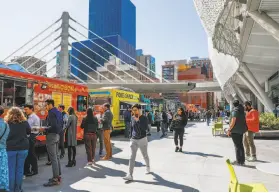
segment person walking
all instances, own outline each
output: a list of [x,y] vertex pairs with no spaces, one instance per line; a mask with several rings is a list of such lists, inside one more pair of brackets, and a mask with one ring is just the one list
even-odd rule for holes
[[235,147],[236,159],[236,161],[232,163],[241,166],[245,164],[245,155],[243,143],[243,134],[247,131],[247,127],[245,118],[245,114],[243,105],[240,104],[238,100],[235,100],[233,103],[234,108],[232,112],[232,117],[229,130],[228,131],[227,135],[232,137],[233,142]]
[[157,128],[157,132],[160,132],[161,128],[160,130],[161,124],[161,116],[158,110],[156,110],[155,112],[155,116],[154,120],[155,118],[155,123]]
[[40,125],[40,118],[34,113],[34,109],[33,105],[28,104],[24,105],[24,111],[27,116],[27,121],[29,124],[31,128],[31,133],[29,137],[29,149],[27,157],[25,161],[24,170],[24,175],[28,177],[39,174],[38,173],[38,165],[37,158],[38,160],[35,150],[36,138],[39,133],[38,127],[39,129]]
[[60,159],[63,159],[65,155],[65,134],[67,122],[69,117],[67,113],[65,111],[65,106],[62,104],[60,104],[58,108],[58,110],[62,113],[63,123],[63,129],[59,135],[60,137],[59,141],[60,151],[61,149]]
[[62,114],[55,106],[54,100],[53,99],[49,99],[45,101],[46,107],[48,111],[47,122],[47,127],[49,127],[45,130],[47,131],[46,138],[46,142],[47,152],[48,152],[52,167],[53,176],[48,182],[44,184],[45,187],[49,187],[57,185],[60,185],[61,181],[61,168],[59,154],[59,150],[58,152],[59,146],[59,141],[60,135],[63,129],[63,121]]
[[132,109],[128,108],[127,109],[124,113],[125,128],[125,138],[128,138],[129,136],[131,125],[131,110]]
[[128,181],[132,181],[133,179],[133,174],[135,163],[135,161],[138,149],[140,149],[141,152],[146,164],[146,174],[150,174],[150,162],[148,154],[148,142],[146,134],[148,127],[148,118],[145,116],[141,114],[141,105],[137,104],[135,104],[132,108],[134,115],[132,119],[132,126],[130,136],[130,142],[131,154],[129,162],[129,172],[127,176],[123,178],[124,180]]
[[246,117],[246,122],[248,129],[248,130],[244,135],[244,146],[246,151],[246,157],[247,161],[251,161],[252,162],[257,160],[256,149],[256,147],[254,141],[254,137],[255,133],[259,132],[259,123],[260,125],[259,116],[259,112],[253,108],[251,102],[246,101],[245,103]]
[[149,110],[146,110],[146,114],[148,121],[148,125],[147,136],[151,136],[151,132],[153,120],[152,115]]
[[[180,107],[179,109],[178,107],[177,113],[174,117],[171,127],[174,131],[174,141],[176,148],[175,147],[175,152],[182,152],[183,144],[183,140],[186,124],[187,126],[188,119],[187,114],[186,114],[184,109]],[[178,137],[179,139],[179,146],[178,143]]]
[[207,110],[206,114],[207,126],[211,125],[210,124],[210,122],[212,115],[212,114],[210,110]]
[[8,164],[9,172],[9,190],[12,192],[22,192],[22,183],[24,170],[24,166],[25,160],[28,154],[29,145],[29,141],[27,135],[31,135],[31,128],[24,115],[22,111],[17,107],[13,107],[9,109],[9,110],[4,120],[9,124],[10,132],[7,141]]
[[[68,150],[68,164],[65,166],[67,167],[71,167],[76,166],[76,158],[75,160],[76,155],[77,137],[77,124],[78,118],[73,107],[69,107],[68,110],[69,117],[68,118],[67,123],[65,127],[66,133],[66,139]],[[73,154],[73,158],[72,156]]]
[[168,117],[165,111],[163,111],[162,114],[162,124],[161,128],[162,130],[162,134],[160,138],[162,138],[166,136],[167,135],[166,130],[167,132],[168,122]]
[[87,116],[83,118],[81,125],[81,127],[84,131],[84,135],[85,147],[87,155],[87,161],[88,161],[87,165],[91,165],[94,164],[95,160],[95,153],[97,137],[98,121],[98,119],[94,116],[92,108],[88,108],[87,111]]
[[9,178],[8,161],[8,157],[6,147],[7,149],[7,141],[9,134],[10,130],[8,124],[6,123],[2,117],[2,116],[4,113],[4,109],[1,105],[0,107],[0,172],[1,176],[0,181],[0,192],[8,192],[9,190]]
[[111,111],[110,110],[110,104],[107,103],[103,105],[104,111],[105,111],[104,114],[103,118],[101,120],[102,125],[103,124],[104,136],[104,140],[106,151],[106,155],[101,159],[104,160],[108,160],[112,158],[112,147],[111,143],[110,136],[112,129],[112,125],[113,115]]

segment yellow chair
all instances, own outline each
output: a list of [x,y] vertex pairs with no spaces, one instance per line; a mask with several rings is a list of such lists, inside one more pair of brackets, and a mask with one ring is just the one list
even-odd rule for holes
[[221,122],[222,123],[223,122],[223,118],[222,117],[218,117],[217,120],[217,122]]
[[239,184],[233,167],[229,160],[230,159],[226,160],[227,165],[230,172],[230,177],[229,192],[268,192],[266,188],[263,184]]
[[212,132],[213,136],[216,136],[218,131],[219,135],[223,134],[224,132],[223,127],[223,123],[221,122],[218,122],[214,123],[214,124],[212,128]]

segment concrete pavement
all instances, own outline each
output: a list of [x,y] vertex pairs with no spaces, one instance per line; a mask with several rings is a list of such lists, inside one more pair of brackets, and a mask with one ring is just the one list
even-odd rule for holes
[[[128,169],[129,150],[129,141],[121,137],[113,137],[114,146],[113,150],[114,158],[110,161],[97,161],[96,167],[85,167],[86,161],[86,157],[84,145],[79,145],[77,149],[77,166],[72,168],[66,168],[67,156],[62,160],[62,173],[63,181],[61,185],[49,188],[45,188],[41,185],[51,176],[51,166],[45,166],[46,158],[39,160],[39,175],[25,179],[23,185],[24,191],[43,191],[47,192],[66,191],[111,191],[115,192],[126,191],[138,191],[142,192],[147,191],[157,192],[158,191],[228,191],[229,177],[229,173],[225,163],[226,158],[235,160],[233,143],[230,138],[212,137],[210,127],[207,127],[205,123],[189,123],[185,132],[183,153],[174,153],[173,136],[169,134],[168,138],[160,139],[160,134],[154,131],[149,139],[149,153],[152,173],[149,175],[145,175],[144,161],[139,151],[134,174],[134,182],[127,183],[121,178],[125,176]],[[264,162],[279,162],[279,144],[277,140],[256,140],[256,144],[258,152],[258,159],[261,161],[252,164],[248,163],[246,167],[235,167],[236,173],[240,182],[245,183],[253,183],[260,182],[265,184],[269,191],[279,191],[279,176],[275,176],[263,173],[255,169],[255,165]]]

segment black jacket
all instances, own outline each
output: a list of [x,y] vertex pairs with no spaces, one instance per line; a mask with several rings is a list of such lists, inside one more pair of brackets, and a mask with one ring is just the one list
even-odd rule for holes
[[130,138],[135,139],[141,139],[147,136],[148,122],[148,120],[146,116],[142,115],[139,117],[139,121],[135,121],[133,117],[132,119],[131,126]]
[[177,130],[184,129],[186,127],[188,120],[188,119],[187,115],[183,116],[181,116],[177,114],[175,116],[175,120],[172,121],[172,123],[171,127],[173,130]]
[[87,117],[83,118],[81,125],[81,128],[84,129],[84,133],[86,134],[87,133],[96,133],[98,129],[98,119],[94,116],[90,118]]
[[147,117],[148,119],[148,123],[150,126],[153,122],[152,116],[151,113],[148,113]]
[[163,111],[162,116],[162,122],[166,124],[167,122],[168,124],[168,117],[165,111],[164,113]]
[[104,113],[104,117],[102,119],[103,129],[106,130],[110,130],[112,129],[112,125],[113,115],[111,111],[109,110],[108,110]]
[[7,141],[7,151],[13,151],[28,150],[29,148],[29,141],[27,135],[31,134],[31,129],[29,123],[26,121],[19,123],[9,123],[10,132]]

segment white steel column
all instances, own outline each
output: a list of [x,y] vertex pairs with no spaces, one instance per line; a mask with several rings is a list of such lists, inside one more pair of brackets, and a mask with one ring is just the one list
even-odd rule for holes
[[257,11],[249,12],[248,10],[248,15],[257,23],[263,28],[270,33],[273,37],[279,41],[279,23],[278,23],[275,21],[269,16],[266,13]]
[[[255,78],[251,71],[250,70],[245,63],[242,63],[241,68],[244,72],[245,76],[249,79],[249,81],[259,94],[261,98],[264,102],[262,102],[263,105],[264,103],[266,108],[269,112],[273,112],[273,106],[274,106],[271,100],[268,96],[267,93],[264,92],[264,90],[259,83]],[[252,91],[251,88],[250,90]],[[257,98],[259,98],[258,96]]]
[[262,103],[261,103],[259,99],[257,99],[257,104],[258,110],[260,113],[264,112],[264,107]]
[[243,102],[243,103],[247,101],[248,101],[248,100],[242,90],[235,84],[234,83],[234,88],[237,94],[241,99]]
[[[242,73],[238,72],[236,73],[238,76],[243,82],[251,91],[261,102],[263,104],[266,106],[267,106],[264,102],[264,101],[261,97],[261,96],[253,86]],[[272,110],[271,111],[272,113]]]

